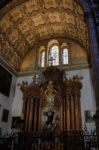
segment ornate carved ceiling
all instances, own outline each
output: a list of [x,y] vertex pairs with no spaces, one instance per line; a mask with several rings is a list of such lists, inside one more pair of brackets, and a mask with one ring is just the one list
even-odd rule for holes
[[3,60],[8,63],[11,67],[17,71],[20,67],[20,65],[25,56],[29,53],[31,49],[32,49],[37,45],[44,41],[54,37],[62,37],[71,39],[76,41],[80,44],[81,44],[83,48],[87,49],[88,47],[88,38],[86,26],[84,19],[83,11],[81,7],[78,3],[73,0],[29,0],[15,7],[6,13],[7,14],[1,18],[0,23],[0,55]]

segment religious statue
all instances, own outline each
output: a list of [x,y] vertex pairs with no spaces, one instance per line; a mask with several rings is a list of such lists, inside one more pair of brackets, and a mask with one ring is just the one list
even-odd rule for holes
[[43,133],[43,134],[48,135],[54,135],[52,134],[57,135],[59,135],[60,131],[60,121],[59,114],[57,114],[57,112],[52,109],[50,109],[48,110],[43,112],[43,114],[46,118],[46,120],[43,126],[43,131],[42,129]]
[[41,103],[40,104],[42,109],[45,108],[52,109],[56,109],[60,108],[60,103],[61,105],[60,101],[61,103],[60,92],[59,94],[58,90],[56,90],[52,81],[49,81],[49,82],[46,89],[45,91],[42,87],[41,90],[40,96],[41,98]]
[[52,108],[54,105],[54,99],[57,92],[54,88],[53,83],[52,81],[49,81],[47,88],[45,92],[45,93],[47,100],[47,106]]
[[47,127],[48,125],[52,125],[54,117],[54,111],[50,109],[49,111],[45,112],[42,113],[47,117],[46,123]]

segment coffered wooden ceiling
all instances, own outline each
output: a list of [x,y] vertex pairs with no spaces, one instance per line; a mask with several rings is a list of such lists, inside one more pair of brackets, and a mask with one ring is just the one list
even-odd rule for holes
[[[0,22],[0,55],[2,60],[10,66],[13,70],[18,71],[21,63],[24,58],[31,50],[32,49],[43,41],[56,37],[59,37],[71,39],[76,41],[77,42],[86,50],[88,49],[88,38],[86,26],[84,18],[83,10],[79,4],[76,1],[72,0],[28,0],[12,8],[5,14],[5,15],[1,17]],[[5,10],[8,6],[10,9],[10,5],[6,5]]]

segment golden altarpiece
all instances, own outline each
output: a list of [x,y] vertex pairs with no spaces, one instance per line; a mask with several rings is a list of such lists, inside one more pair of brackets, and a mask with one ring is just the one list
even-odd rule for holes
[[24,121],[24,129],[25,131],[29,131],[38,132],[46,128],[50,129],[51,128],[58,132],[66,130],[76,130],[81,129],[81,118],[80,97],[80,91],[82,87],[82,85],[80,81],[81,78],[77,75],[72,78],[73,79],[68,79],[65,72],[64,71],[52,66],[50,66],[45,69],[41,74],[33,76],[33,81],[29,86],[28,83],[23,81],[23,82],[19,84],[21,90],[23,94],[23,103],[22,118]]

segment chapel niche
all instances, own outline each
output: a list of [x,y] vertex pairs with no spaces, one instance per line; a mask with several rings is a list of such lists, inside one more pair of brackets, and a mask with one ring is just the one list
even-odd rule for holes
[[23,81],[23,82],[19,84],[21,90],[23,94],[23,101],[22,118],[24,121],[24,126],[23,130],[36,132],[48,130],[50,129],[54,131],[58,134],[62,131],[69,130],[77,130],[81,129],[81,116],[80,97],[80,93],[82,86],[81,80],[82,78],[77,75],[73,76],[73,78],[72,79],[68,79],[64,70],[61,70],[55,67],[51,66],[49,67],[48,67],[43,71],[40,74],[33,76],[33,81],[29,86],[28,83]]

